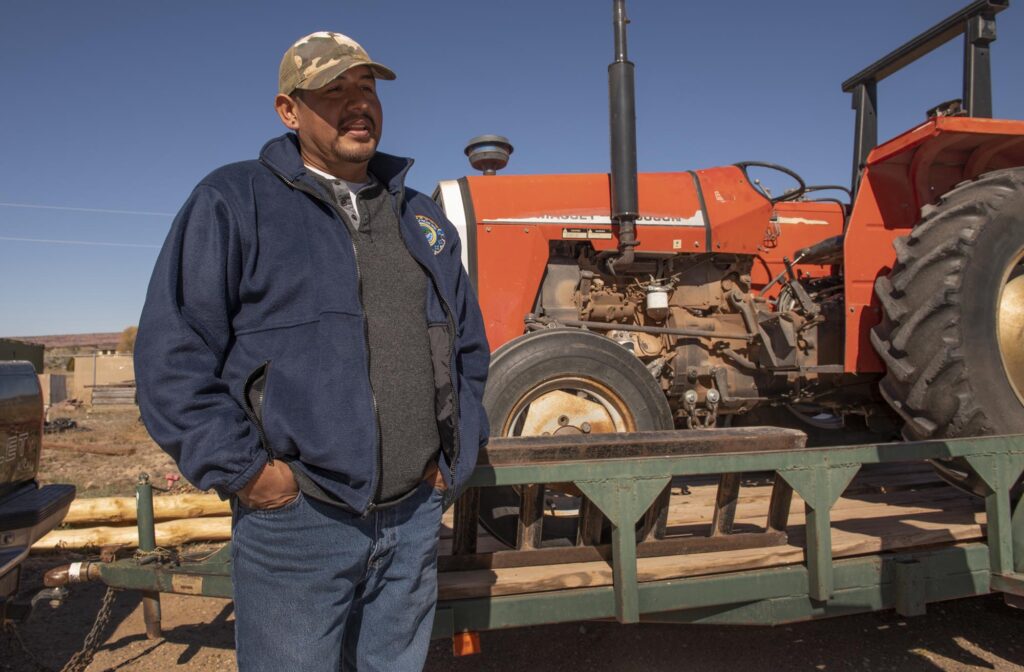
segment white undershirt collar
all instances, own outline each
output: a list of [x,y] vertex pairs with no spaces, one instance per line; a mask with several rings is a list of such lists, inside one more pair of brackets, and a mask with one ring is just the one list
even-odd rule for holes
[[368,173],[368,179],[363,182],[357,182],[346,180],[328,173],[308,164],[304,164],[307,169],[326,179],[337,182],[342,182],[347,186],[350,193],[357,193],[363,188],[372,183],[373,179]]

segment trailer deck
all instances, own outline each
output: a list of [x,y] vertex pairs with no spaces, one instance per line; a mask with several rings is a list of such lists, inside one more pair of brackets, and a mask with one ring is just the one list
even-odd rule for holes
[[[832,556],[837,559],[971,542],[984,542],[984,502],[945,483],[926,462],[865,467],[832,508]],[[555,590],[612,585],[612,571],[608,560],[471,570],[441,570],[438,595],[442,601],[476,597],[524,594]],[[788,541],[785,545],[641,558],[637,560],[637,581],[646,582],[800,564],[804,559],[806,517],[803,500],[795,494],[788,529]],[[697,539],[705,537],[714,515],[718,481],[678,478],[673,482],[666,539]],[[736,511],[735,530],[741,533],[764,533],[773,483],[770,474],[761,474],[744,480]],[[452,553],[454,511],[445,513],[440,551],[442,568]],[[513,553],[480,529],[479,549],[491,553]],[[564,548],[563,544],[553,543],[543,548]]]
[[[625,624],[643,621],[768,625],[884,609],[910,616],[924,613],[927,603],[1001,591],[1012,605],[1024,591],[1024,512],[1011,508],[1011,490],[1024,468],[1024,436],[1014,436],[806,449],[802,432],[764,427],[709,430],[495,439],[482,455],[467,491],[446,515],[439,560],[439,597],[434,637],[454,637],[466,632],[567,621],[614,619]],[[231,597],[230,545],[196,563],[155,548],[150,485],[139,485],[140,551],[132,558],[77,567],[70,574],[120,588],[144,591],[148,634],[159,635],[159,592]],[[477,487],[518,486],[523,504],[508,513],[518,519],[517,549],[506,549],[477,526]],[[564,539],[544,541],[544,483],[582,494],[581,529],[574,544]],[[963,493],[938,480],[927,460],[956,459],[976,470],[988,490],[984,498]]]

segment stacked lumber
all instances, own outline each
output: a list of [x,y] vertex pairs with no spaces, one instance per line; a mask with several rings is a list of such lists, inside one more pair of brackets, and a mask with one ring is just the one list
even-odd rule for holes
[[[940,482],[927,465],[884,467],[864,469],[832,509],[832,549],[835,558],[970,542],[984,539],[984,509],[982,500],[964,494]],[[442,572],[438,580],[441,599],[469,598],[530,593],[586,586],[607,586],[612,582],[612,569],[606,561]],[[789,523],[789,543],[781,546],[638,559],[639,581],[654,581],[795,564],[804,561],[803,538],[806,519],[804,503],[795,495]],[[72,528],[53,531],[34,545],[33,550],[97,547],[112,544],[137,547],[135,498],[101,498],[75,501],[65,521]],[[229,541],[232,522],[228,503],[212,495],[180,495],[154,497],[156,544],[165,548],[198,541]],[[677,479],[676,486],[686,483],[687,489],[674,487],[668,515],[668,532],[671,537],[701,536],[706,534],[713,514],[716,487],[712,479]],[[741,491],[735,522],[737,531],[764,529],[771,495],[770,479],[750,479]],[[451,553],[452,510],[444,514],[440,553]],[[503,550],[501,544],[481,530],[477,546],[480,552]]]
[[[890,469],[888,465],[864,470],[832,508],[832,550],[834,559],[985,540],[983,500],[965,494],[941,482],[927,465],[901,465]],[[610,564],[602,561],[458,571],[439,573],[439,599],[452,599],[488,597],[611,585],[613,574]],[[806,520],[804,502],[795,494],[789,524],[790,543],[782,546],[643,558],[638,559],[638,580],[642,582],[682,578],[797,564],[804,561],[803,539]],[[668,517],[668,536],[701,536],[707,533],[712,516],[715,493],[713,484],[691,484],[687,496],[674,491]],[[772,490],[765,484],[742,488],[735,523],[737,531],[764,530]],[[478,543],[481,552],[501,550],[494,539],[482,534]],[[442,531],[442,553],[450,552],[450,535]]]
[[135,405],[136,401],[136,389],[134,384],[120,384],[116,385],[99,385],[92,388],[92,403],[94,406],[101,405]]
[[[75,499],[63,523],[71,527],[51,531],[31,546],[33,551],[94,548],[109,545],[117,545],[134,548],[138,546],[136,502],[133,497]],[[230,539],[231,519],[229,503],[214,495],[194,494],[154,497],[154,512],[157,546],[171,547],[197,541],[226,541]]]

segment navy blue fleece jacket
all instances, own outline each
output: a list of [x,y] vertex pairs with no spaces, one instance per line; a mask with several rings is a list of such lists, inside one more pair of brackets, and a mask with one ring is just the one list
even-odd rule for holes
[[[357,513],[370,509],[379,477],[379,437],[368,373],[365,319],[360,299],[359,272],[352,242],[340,216],[302,164],[295,135],[287,134],[265,144],[259,159],[223,166],[202,180],[179,212],[156,263],[139,326],[135,354],[140,410],[150,434],[177,462],[183,474],[198,487],[228,495],[243,487],[270,458],[293,459],[315,482]],[[458,233],[432,199],[403,185],[411,160],[377,153],[369,168],[394,196],[404,243],[429,277],[424,297],[435,386],[435,407],[442,448],[438,462],[450,485],[447,497],[450,503],[472,473],[478,450],[489,434],[481,400],[490,356],[480,311],[461,261]]]

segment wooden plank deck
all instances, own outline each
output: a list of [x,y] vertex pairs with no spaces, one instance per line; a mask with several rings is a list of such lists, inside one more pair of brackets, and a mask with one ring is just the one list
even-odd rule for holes
[[[983,540],[984,508],[982,499],[966,495],[942,482],[927,464],[867,465],[832,509],[832,555],[838,558]],[[581,587],[608,586],[613,582],[610,563],[598,561],[542,566],[441,572],[439,576],[439,600],[532,593]],[[706,575],[803,563],[804,504],[795,494],[788,525],[789,542],[786,546],[643,558],[638,559],[638,575],[640,582]],[[703,536],[708,533],[717,486],[713,479],[675,479],[668,520],[668,537]],[[735,528],[738,532],[764,530],[771,490],[771,475],[752,475],[744,480],[737,509]],[[452,514],[450,509],[443,520],[441,554],[450,554]],[[480,529],[478,548],[481,553],[501,550],[505,547]],[[684,483],[690,494],[682,494]]]

